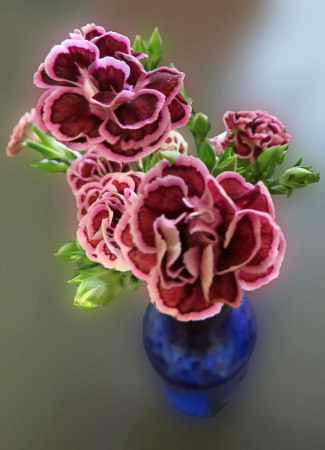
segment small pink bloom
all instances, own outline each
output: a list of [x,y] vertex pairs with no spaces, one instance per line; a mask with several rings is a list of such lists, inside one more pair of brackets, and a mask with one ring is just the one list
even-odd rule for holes
[[54,137],[71,148],[79,150],[87,150],[96,143],[108,159],[116,161],[134,161],[157,150],[166,139],[171,130],[186,124],[189,119],[191,108],[179,92],[185,75],[174,69],[163,67],[147,73],[139,60],[147,55],[131,51],[129,38],[114,32],[108,32],[94,24],[88,24],[81,32],[77,30],[59,45],[54,46],[34,76],[35,83],[38,87],[50,89],[40,99],[38,107],[38,123],[51,132]]
[[130,269],[128,263],[125,259],[114,235],[116,227],[124,213],[127,212],[131,205],[136,199],[137,195],[136,193],[144,173],[133,172],[131,171],[125,174],[121,173],[110,174],[102,179],[103,187],[98,183],[91,183],[84,185],[78,193],[77,198],[79,206],[79,216],[80,222],[77,236],[80,243],[86,252],[87,257],[92,260],[101,263],[104,267],[121,271],[126,271]]
[[180,133],[175,131],[171,131],[168,136],[165,142],[161,145],[160,149],[163,150],[170,150],[177,151],[182,154],[187,154],[188,146],[188,144]]
[[210,140],[214,147],[216,155],[217,156],[219,157],[223,155],[224,151],[227,146],[229,142],[229,135],[228,137],[226,130],[225,132],[214,138]]
[[26,139],[32,140],[38,142],[39,139],[32,129],[32,125],[34,124],[36,119],[35,116],[35,109],[32,109],[29,114],[27,111],[20,119],[18,123],[13,130],[10,140],[7,146],[6,152],[9,157],[15,156],[17,154],[22,150],[24,146],[23,144]]
[[75,195],[86,184],[96,182],[101,182],[102,178],[109,173],[122,172],[128,172],[130,169],[129,165],[122,162],[121,163],[108,160],[98,147],[96,146],[73,162],[67,171],[67,179]]
[[115,230],[115,239],[134,274],[141,279],[147,280],[151,299],[160,311],[175,316],[179,321],[200,320],[218,313],[224,303],[237,307],[241,304],[242,288],[253,289],[267,283],[277,276],[284,255],[285,243],[281,230],[274,220],[274,209],[270,194],[262,182],[254,186],[247,182],[236,172],[225,172],[215,178],[210,175],[205,165],[199,160],[191,156],[181,155],[171,168],[166,160],[160,162],[144,176],[135,200],[122,216]]
[[253,163],[259,155],[266,149],[276,145],[283,145],[289,142],[291,136],[286,134],[286,127],[274,116],[270,115],[266,112],[257,110],[258,111],[244,111],[236,112],[228,111],[223,118],[226,129],[226,132],[212,139],[218,153],[230,142],[235,142],[234,151],[239,158],[246,159],[250,159]]

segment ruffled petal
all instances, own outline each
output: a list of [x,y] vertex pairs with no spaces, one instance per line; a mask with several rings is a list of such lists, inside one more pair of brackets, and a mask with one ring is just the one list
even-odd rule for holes
[[130,54],[130,42],[127,37],[117,33],[113,32],[109,32],[97,37],[95,37],[92,41],[99,49],[100,58],[105,58],[103,57],[110,56],[115,57],[116,53],[119,52]]
[[122,104],[113,111],[113,118],[120,128],[129,130],[133,129],[137,130],[145,126],[145,125],[153,123],[158,118],[159,114],[165,103],[165,97],[160,93],[153,90],[143,89],[130,100],[126,103]]
[[159,274],[158,268],[154,268],[152,271],[148,286],[151,301],[157,308],[161,312],[173,316],[179,321],[202,320],[219,313],[223,304],[220,302],[207,301],[205,300],[199,280],[192,284],[185,284],[181,286],[166,289],[162,286]]
[[123,90],[125,83],[128,78],[130,74],[130,69],[127,64],[112,57],[106,57],[95,61],[89,66],[88,72],[96,81],[97,86],[100,92],[110,92],[115,94]]
[[183,82],[185,74],[174,69],[169,68],[165,67],[160,67],[146,74],[140,79],[138,84],[137,89],[143,88],[156,90],[162,93],[166,98],[166,104],[169,105],[179,92]]
[[121,218],[115,230],[114,237],[122,252],[124,257],[128,262],[130,268],[135,276],[143,280],[149,281],[151,270],[157,265],[157,259],[155,254],[149,254],[142,252],[135,246],[130,230],[130,212],[126,211]]
[[188,197],[193,197],[195,196],[201,198],[206,188],[205,179],[209,176],[209,172],[206,166],[199,159],[192,156],[188,156],[180,155],[172,166],[166,166],[162,172],[163,177],[170,175],[176,176],[184,180],[188,188]]
[[103,121],[99,116],[91,112],[88,101],[83,95],[81,90],[77,88],[59,88],[52,91],[51,95],[47,98],[45,102],[43,118],[45,125],[53,134],[58,140],[69,141],[84,137],[86,138],[86,143],[77,144],[77,148],[86,149],[92,145],[103,140],[103,138],[99,133],[99,127]]
[[268,283],[274,279],[278,277],[280,268],[283,260],[286,246],[286,245],[282,232],[279,238],[278,253],[275,259],[274,263],[265,270],[259,273],[253,273],[245,271],[245,267],[239,271],[239,277],[240,283],[243,289],[248,290],[254,290]]
[[273,219],[275,217],[273,202],[270,194],[265,185],[260,180],[255,187],[250,183],[245,182],[244,178],[239,174],[235,172],[224,172],[217,176],[216,180],[220,184],[227,194],[234,202],[238,209],[251,209],[270,214]]
[[45,91],[39,100],[35,110],[35,118],[37,127],[44,133],[48,133],[48,129],[44,122],[43,116],[44,114],[44,109],[45,103],[48,98],[54,91],[53,89],[51,90],[52,89]]
[[50,88],[54,86],[66,86],[70,87],[74,86],[74,84],[66,81],[60,81],[52,79],[47,73],[45,69],[45,65],[46,64],[42,63],[39,68],[37,72],[34,75],[34,82],[37,87],[44,88]]
[[178,218],[187,208],[182,199],[187,195],[187,187],[182,179],[170,176],[164,178],[155,180],[149,185],[147,185],[144,195],[140,195],[132,213],[131,222],[131,230],[136,246],[142,251],[148,253],[155,253],[155,233],[153,225],[155,221],[159,216],[163,215],[168,219]]
[[238,214],[238,220],[236,227],[228,245],[226,248],[221,248],[221,253],[217,260],[216,269],[218,274],[237,270],[238,268],[247,264],[255,256],[261,245],[261,238],[260,234],[261,230],[261,226],[259,217],[256,213],[248,211],[243,211]]
[[75,84],[82,85],[84,81],[84,77],[82,71],[88,68],[99,56],[98,48],[91,42],[84,40],[78,40],[68,39],[63,41],[61,45],[54,46],[48,55],[45,60],[45,70],[51,79],[61,81],[63,80],[75,83]]
[[169,111],[171,119],[171,129],[173,130],[181,127],[187,124],[191,115],[192,107],[187,103],[182,95],[178,93],[176,96],[168,106]]
[[142,64],[140,63],[136,57],[123,53],[117,52],[116,56],[119,60],[123,61],[128,65],[130,69],[130,73],[128,79],[127,78],[127,83],[132,86],[135,86],[140,77],[144,75],[146,73],[144,68]]
[[89,40],[91,40],[106,33],[105,29],[103,27],[99,26],[97,26],[93,23],[91,24],[87,24],[86,26],[82,27],[82,31],[84,36],[84,39]]

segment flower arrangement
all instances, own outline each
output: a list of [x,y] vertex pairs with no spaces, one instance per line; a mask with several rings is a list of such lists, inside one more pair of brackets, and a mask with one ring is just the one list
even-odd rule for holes
[[[78,265],[71,283],[77,285],[74,304],[87,311],[110,304],[119,292],[136,290],[143,281],[147,281],[151,301],[159,311],[185,322],[205,319],[219,313],[225,303],[236,309],[241,305],[243,290],[254,290],[278,277],[286,246],[283,234],[275,219],[272,195],[286,194],[288,198],[294,190],[319,181],[319,174],[302,165],[302,159],[278,178],[273,179],[275,167],[282,164],[289,147],[290,136],[279,119],[262,111],[228,111],[224,116],[225,131],[216,137],[207,137],[211,126],[206,115],[194,111],[195,102],[188,97],[184,87],[184,74],[171,65],[159,66],[162,59],[162,42],[157,28],[147,41],[137,36],[132,47],[128,38],[115,32],[106,32],[103,27],[90,24],[70,34],[70,38],[53,47],[35,74],[34,83],[44,90],[36,107],[22,117],[14,129],[7,148],[7,156],[16,156],[25,146],[38,151],[43,159],[30,163],[34,167],[47,172],[63,172],[76,198],[79,224],[76,239],[65,244],[56,254],[64,260]],[[194,137],[194,145],[186,143],[178,129],[187,125]],[[188,155],[196,150],[197,157]]]

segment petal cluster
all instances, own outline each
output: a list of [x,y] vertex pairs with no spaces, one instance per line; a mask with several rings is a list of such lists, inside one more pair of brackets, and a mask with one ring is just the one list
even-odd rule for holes
[[77,194],[80,189],[87,184],[97,182],[101,182],[104,176],[110,173],[121,172],[126,172],[130,171],[130,167],[128,164],[121,162],[116,162],[108,160],[105,155],[97,145],[89,151],[74,161],[68,169],[67,172],[67,180],[74,194]]
[[99,182],[88,183],[81,188],[77,194],[77,201],[79,208],[78,217],[80,221],[77,236],[80,244],[84,249],[88,258],[96,262],[101,263],[104,267],[121,271],[125,271],[129,270],[129,265],[123,256],[121,250],[114,237],[115,229],[121,218],[135,200],[137,191],[144,173],[130,171],[126,173],[120,173],[108,174]]
[[91,24],[83,28],[82,33],[78,30],[71,34],[71,38],[64,41],[59,45],[54,46],[34,76],[35,83],[38,87],[47,89],[40,99],[36,110],[38,127],[44,131],[50,131],[54,137],[71,148],[79,150],[87,150],[96,143],[110,160],[119,161],[134,161],[155,151],[166,139],[170,131],[187,123],[190,113],[190,107],[179,92],[185,75],[174,69],[162,67],[147,73],[139,60],[147,55],[132,51],[127,37],[114,32],[107,32],[101,27]]
[[143,177],[136,199],[122,216],[115,230],[115,239],[134,274],[143,280],[147,280],[151,299],[160,311],[175,316],[179,321],[200,320],[218,313],[224,303],[237,307],[241,304],[242,289],[253,290],[268,282],[277,276],[284,255],[285,243],[282,232],[274,219],[274,210],[271,198],[264,184],[260,182],[255,186],[248,183],[236,172],[224,172],[216,178],[210,175],[204,164],[192,156],[180,155],[174,165],[170,166],[166,160],[160,162]]
[[223,119],[226,129],[224,133],[212,139],[217,155],[220,155],[230,141],[234,143],[234,151],[237,156],[243,159],[250,159],[253,163],[261,152],[273,146],[287,144],[290,140],[291,136],[287,134],[285,126],[280,122],[278,118],[258,109],[257,111],[241,111],[237,112],[229,111],[225,113]]

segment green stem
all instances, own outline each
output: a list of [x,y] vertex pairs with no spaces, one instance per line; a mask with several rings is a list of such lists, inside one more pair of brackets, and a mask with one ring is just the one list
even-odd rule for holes
[[63,152],[56,150],[44,145],[30,140],[26,140],[25,142],[24,140],[24,145],[35,150],[48,157],[60,160],[70,166],[71,164],[71,160],[66,157],[65,156]]

